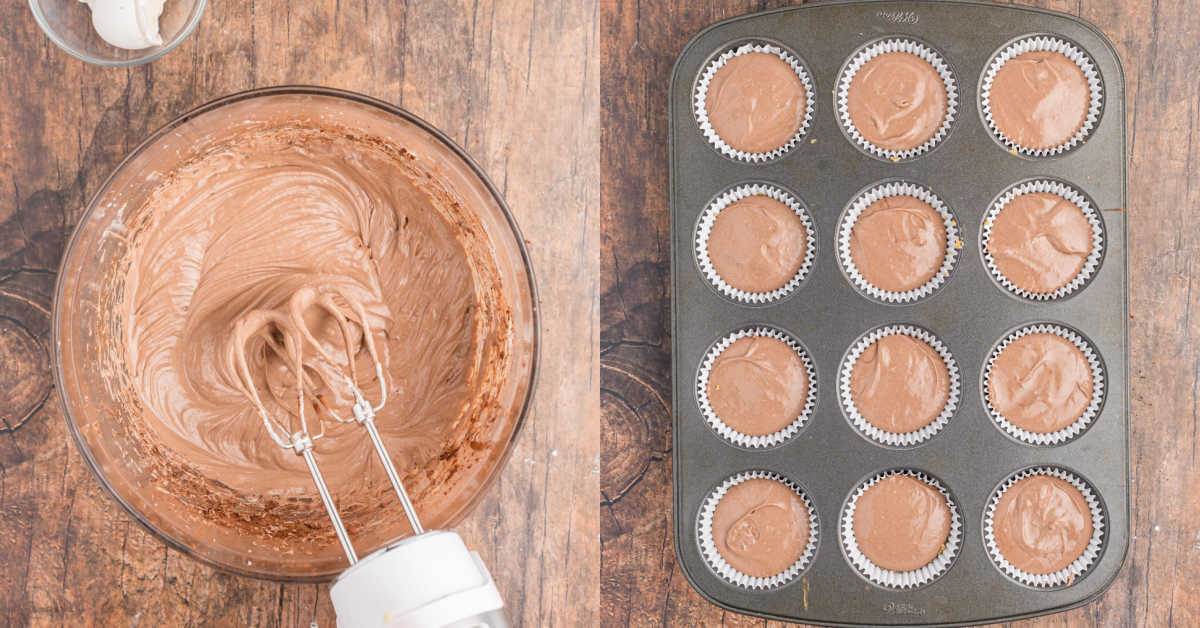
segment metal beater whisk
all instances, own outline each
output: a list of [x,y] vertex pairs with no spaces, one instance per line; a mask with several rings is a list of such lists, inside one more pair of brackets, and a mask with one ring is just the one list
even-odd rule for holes
[[[364,305],[345,291],[331,285],[301,288],[289,298],[286,313],[275,310],[255,310],[238,319],[228,359],[237,375],[239,388],[251,401],[272,439],[281,447],[303,456],[350,565],[333,583],[329,593],[341,627],[432,628],[436,627],[509,628],[498,589],[477,553],[469,550],[458,535],[451,531],[424,531],[374,423],[375,415],[387,402],[388,385]],[[308,425],[309,398],[320,413],[342,423],[357,422],[366,430],[415,534],[359,560],[315,459],[312,444],[325,435],[325,422],[318,416],[319,432],[311,434]],[[340,375],[353,397],[350,416],[342,417],[328,404],[306,369],[306,347],[311,347],[316,356],[336,370],[340,364],[314,335],[304,316],[317,307],[337,325],[342,337],[347,367]],[[279,356],[296,382],[296,431],[271,416],[260,397],[247,355],[248,344],[257,337],[264,341],[263,350]],[[364,346],[372,362],[380,390],[380,402],[373,406],[362,392],[356,367],[356,356]],[[275,398],[285,409],[289,400]]]
[[[235,325],[232,359],[243,393],[251,400],[273,440],[282,448],[291,450],[304,458],[344,551],[351,565],[358,563],[358,558],[313,454],[313,443],[325,435],[324,423],[318,416],[319,432],[310,434],[307,418],[306,391],[331,419],[343,423],[357,422],[365,428],[415,534],[421,535],[424,531],[374,422],[375,415],[387,402],[387,383],[383,366],[377,352],[365,309],[360,302],[336,286],[303,287],[290,297],[286,315],[276,310],[255,310],[242,317]],[[315,306],[323,310],[339,328],[343,339],[348,373],[341,374],[354,399],[349,418],[340,416],[314,388],[312,379],[305,370],[305,346],[313,347],[316,354],[333,366],[339,363],[308,328],[304,314]],[[279,355],[296,380],[298,430],[292,431],[270,415],[260,398],[246,355],[247,345],[254,337],[263,337],[267,349]],[[358,349],[352,325],[359,327],[362,344],[371,358],[380,388],[380,402],[374,406],[367,400],[359,384],[355,362]]]

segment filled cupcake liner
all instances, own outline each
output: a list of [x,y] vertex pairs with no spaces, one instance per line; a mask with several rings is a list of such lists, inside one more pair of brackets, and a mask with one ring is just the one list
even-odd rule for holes
[[[749,163],[762,163],[773,160],[792,150],[807,134],[811,126],[815,104],[815,90],[810,73],[796,56],[780,47],[769,43],[755,42],[745,44],[725,52],[709,63],[700,76],[695,89],[693,104],[694,113],[702,134],[718,152],[733,159]],[[804,119],[796,133],[783,145],[769,152],[755,153],[738,150],[726,143],[713,128],[707,112],[706,100],[710,84],[717,71],[733,58],[751,52],[770,54],[779,57],[793,69],[803,84],[806,98]]]
[[[956,219],[944,202],[926,187],[907,182],[897,181],[874,186],[858,196],[844,213],[838,228],[838,256],[843,268],[853,285],[862,293],[878,301],[895,304],[911,303],[929,296],[945,283],[956,264],[962,244]],[[946,239],[943,263],[928,281],[914,289],[901,292],[885,290],[875,286],[865,279],[855,264],[851,252],[851,236],[854,227],[862,213],[872,204],[882,199],[902,195],[917,198],[929,204],[943,219]]]
[[[986,267],[998,283],[1011,293],[1019,297],[1034,301],[1049,301],[1063,298],[1072,294],[1086,285],[1094,275],[1102,260],[1105,243],[1103,225],[1098,212],[1083,194],[1072,186],[1056,181],[1043,179],[1024,182],[1010,188],[994,203],[985,216],[981,232],[980,250]],[[989,249],[989,242],[994,222],[1005,207],[1018,197],[1032,193],[1050,193],[1061,197],[1079,207],[1088,221],[1092,232],[1092,250],[1085,260],[1084,265],[1073,279],[1058,289],[1047,293],[1030,292],[1017,286],[1002,273]]]
[[[839,385],[838,394],[844,414],[858,432],[876,443],[891,447],[911,447],[924,443],[942,430],[956,412],[961,396],[961,378],[957,364],[949,350],[941,340],[925,329],[910,325],[889,325],[877,329],[864,336],[851,348],[843,362],[838,381]],[[932,422],[917,430],[905,433],[888,432],[873,425],[858,411],[851,390],[853,368],[864,351],[881,338],[895,334],[902,334],[925,342],[938,353],[946,367],[949,377],[949,393],[945,406]]]
[[[944,139],[953,124],[958,109],[958,93],[955,77],[949,65],[942,56],[931,48],[915,40],[903,38],[890,38],[870,44],[855,54],[839,76],[836,94],[838,118],[845,132],[857,146],[873,156],[895,162],[911,159],[927,152]],[[848,104],[848,93],[854,75],[869,61],[881,54],[900,52],[913,54],[928,62],[937,71],[946,89],[946,109],[943,121],[932,137],[918,147],[902,150],[885,149],[872,143],[862,136],[851,119]]]
[[[1047,36],[1036,36],[1020,40],[1008,46],[995,55],[985,71],[981,85],[980,100],[985,122],[993,136],[1012,152],[1030,157],[1044,157],[1060,154],[1082,143],[1098,122],[1103,102],[1103,89],[1098,68],[1083,50],[1071,43],[1059,38]],[[1058,52],[1069,58],[1079,66],[1089,86],[1090,95],[1088,108],[1083,124],[1070,139],[1059,145],[1049,148],[1031,148],[1020,145],[1002,133],[995,123],[991,110],[990,90],[1001,67],[1010,60],[1022,54],[1036,51]]]
[[[1027,325],[1007,335],[989,355],[984,367],[982,398],[989,415],[997,426],[1007,434],[1025,444],[1036,446],[1056,446],[1068,442],[1083,433],[1096,418],[1103,403],[1105,392],[1105,374],[1098,355],[1089,342],[1076,332],[1064,326],[1047,323]],[[1093,390],[1091,400],[1079,418],[1066,427],[1054,432],[1044,433],[1032,432],[1019,427],[1009,421],[992,405],[990,397],[990,376],[996,360],[1003,350],[1019,338],[1036,333],[1048,333],[1057,335],[1069,341],[1082,352],[1089,365],[1092,375]]]
[[[946,488],[936,479],[920,471],[902,469],[882,472],[859,485],[846,505],[842,514],[841,541],[846,556],[854,568],[869,581],[879,586],[895,589],[911,589],[925,585],[944,575],[952,565],[962,547],[963,523],[959,509]],[[880,481],[894,475],[905,475],[926,483],[940,492],[945,499],[951,515],[949,534],[941,552],[928,564],[918,569],[907,571],[894,571],[878,566],[865,556],[859,548],[853,529],[853,520],[859,498],[871,487]]]
[[[751,449],[767,448],[783,443],[799,433],[812,417],[817,398],[817,378],[814,364],[806,349],[793,337],[776,329],[760,326],[736,331],[724,337],[709,350],[701,364],[697,377],[696,392],[701,412],[709,426],[722,438],[733,445]],[[805,404],[800,414],[781,430],[768,435],[754,436],[737,431],[722,421],[712,408],[708,398],[707,388],[712,368],[719,355],[737,340],[750,336],[769,337],[779,340],[795,351],[803,363],[808,380],[808,387]]]
[[[983,528],[984,544],[993,563],[1009,577],[1027,586],[1038,588],[1052,588],[1069,586],[1085,575],[1097,561],[1102,548],[1105,531],[1105,516],[1099,500],[1089,485],[1076,475],[1056,467],[1042,466],[1019,471],[1005,480],[992,495],[985,510]],[[1019,569],[1007,560],[1000,551],[995,539],[994,522],[995,511],[1001,498],[1007,490],[1020,480],[1037,475],[1052,476],[1066,481],[1081,492],[1089,506],[1093,527],[1092,537],[1080,557],[1061,570],[1050,574],[1034,574]]]
[[[701,554],[708,565],[718,576],[730,584],[750,590],[763,590],[776,588],[791,582],[808,568],[816,552],[820,533],[817,511],[805,492],[794,482],[776,473],[758,470],[739,473],[727,479],[709,493],[702,505],[697,520],[697,540]],[[741,572],[728,563],[716,548],[712,531],[713,518],[719,502],[732,487],[751,479],[767,479],[781,482],[796,493],[804,503],[809,516],[809,538],[804,551],[799,559],[781,573],[770,577],[757,577]]]
[[[796,289],[808,275],[812,268],[816,256],[817,240],[814,221],[801,201],[791,194],[778,187],[761,182],[737,186],[721,194],[705,209],[698,222],[695,241],[697,262],[703,275],[720,293],[733,300],[748,304],[766,304],[782,299]],[[782,203],[793,210],[804,225],[806,245],[804,258],[800,267],[792,278],[780,288],[766,292],[749,292],[733,287],[722,278],[713,265],[708,252],[708,240],[719,213],[733,203],[751,196],[766,196]]]

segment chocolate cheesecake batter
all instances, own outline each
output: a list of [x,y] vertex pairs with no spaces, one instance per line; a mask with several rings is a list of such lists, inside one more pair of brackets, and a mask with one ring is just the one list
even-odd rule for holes
[[1019,480],[1006,490],[998,501],[993,518],[993,529],[997,546],[1001,554],[1019,570],[1033,574],[1050,574],[1060,571],[1082,556],[1093,535],[1093,526],[1090,509],[1084,496],[1076,487],[1059,478],[1046,475],[1034,475]]
[[989,402],[1006,420],[1020,428],[1034,433],[1052,433],[1067,427],[1080,418],[1090,403],[1093,392],[1092,371],[1082,351],[1068,340],[1058,335],[1049,333],[1035,333],[1023,336],[1009,344],[997,357],[988,378],[988,390]]
[[[478,385],[474,284],[463,245],[420,182],[407,178],[388,151],[313,128],[275,128],[252,134],[177,171],[154,195],[132,234],[122,307],[126,361],[145,410],[143,420],[165,443],[190,461],[201,474],[239,491],[261,494],[312,485],[304,460],[274,443],[238,387],[230,353],[236,342],[234,323],[251,311],[283,311],[293,293],[327,283],[354,296],[365,307],[388,381],[376,382],[362,341],[354,358],[368,396],[377,401],[381,385],[389,385],[389,400],[376,421],[398,468],[417,467],[437,455]],[[326,436],[315,445],[327,482],[338,487],[361,484],[373,462],[370,442],[358,425],[328,424]],[[270,409],[281,423],[295,425],[295,384],[285,365],[260,342],[250,350],[251,372],[263,375],[259,386],[277,401]],[[347,371],[349,364],[315,361],[310,368],[317,392],[346,415],[352,400],[338,373]],[[342,355],[340,330],[315,308],[306,312],[318,337],[334,355]]]
[[809,512],[801,497],[785,484],[773,479],[752,478],[733,486],[719,501],[714,512],[712,526],[713,541],[722,558],[736,570],[754,577],[768,578],[782,573],[802,557],[809,541]]
[[712,128],[725,143],[736,150],[751,153],[768,153],[784,146],[801,130],[805,117],[807,105],[807,94],[803,82],[792,67],[777,55],[763,52],[750,52],[734,56],[716,71],[709,84],[704,104]]
[[855,408],[870,424],[883,431],[898,434],[913,432],[930,424],[940,415],[949,397],[950,387],[948,370],[940,355],[925,341],[898,333],[885,336],[873,342],[856,360],[852,369],[850,387]]
[[1073,61],[1062,53],[1051,51],[1031,51],[1017,56],[1004,63],[997,72],[989,93],[990,108],[993,122],[1002,135],[1019,146],[1030,149],[1049,149],[1067,143],[1083,125],[1087,115],[1090,99],[1090,88],[1082,69]]
[[707,253],[718,275],[732,287],[749,293],[765,293],[784,287],[802,267],[807,251],[807,230],[802,220],[789,206],[766,195],[751,195],[733,202],[718,213],[708,238]]
[[897,474],[886,477],[869,488],[858,498],[853,519],[853,532],[859,548],[866,557],[879,567],[895,571],[911,571],[927,565],[939,555],[949,537],[951,514],[945,498],[936,489],[922,481],[906,475]]
[[1052,293],[1066,285],[1078,275],[1093,250],[1092,226],[1079,206],[1056,194],[1038,192],[1017,196],[995,216],[988,239],[987,247],[1000,273],[1020,289],[1037,294]]
[[764,336],[748,336],[736,340],[715,359],[708,379],[707,392],[709,403],[718,418],[735,431],[752,436],[763,436],[777,432],[798,418],[804,409],[808,394],[808,375],[802,360],[795,350],[776,338]]
[[890,52],[876,56],[861,66],[852,79],[848,88],[847,105],[850,118],[856,130],[869,143],[885,150],[900,151],[918,148],[935,136],[947,114],[947,96],[945,84],[936,69],[927,61],[916,55],[905,52]]
[[904,292],[918,288],[934,277],[943,263],[946,253],[946,229],[944,219],[931,205],[920,199],[905,194],[883,198],[871,204],[860,214],[851,231],[850,244],[851,259],[865,281],[882,290],[893,292]]

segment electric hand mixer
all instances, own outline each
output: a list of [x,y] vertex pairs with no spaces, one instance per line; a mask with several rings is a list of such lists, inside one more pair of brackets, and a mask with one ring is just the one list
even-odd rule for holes
[[[239,387],[255,407],[272,439],[280,446],[304,458],[350,566],[333,583],[330,593],[340,626],[346,628],[364,626],[482,628],[505,628],[509,626],[498,590],[477,553],[469,551],[456,532],[424,530],[374,423],[375,415],[387,402],[387,385],[383,365],[376,350],[367,314],[362,303],[335,286],[304,287],[290,297],[286,314],[277,310],[253,310],[236,321],[229,358],[239,379]],[[313,443],[326,434],[321,414],[341,423],[358,423],[366,430],[415,534],[359,560],[313,454]],[[340,332],[346,352],[346,372],[339,373],[353,398],[350,417],[341,417],[319,393],[305,363],[305,347],[312,347],[316,358],[331,366],[341,364],[313,334],[305,316],[315,308],[329,317]],[[273,417],[263,404],[246,352],[256,337],[264,342],[253,346],[280,358],[296,383],[295,430]],[[355,357],[363,347],[369,356],[381,391],[378,405],[368,402],[359,384]],[[309,432],[306,396],[312,400],[320,430],[314,434]],[[277,396],[274,400],[286,409],[291,404]]]

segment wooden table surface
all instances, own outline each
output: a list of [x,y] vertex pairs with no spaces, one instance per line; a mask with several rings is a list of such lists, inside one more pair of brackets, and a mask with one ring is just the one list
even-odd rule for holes
[[388,0],[212,0],[197,30],[177,49],[150,65],[129,69],[104,69],[84,64],[56,48],[39,30],[25,1],[0,2],[0,625],[242,626],[333,626],[333,613],[324,585],[286,585],[226,575],[169,549],[125,514],[101,489],[70,442],[52,379],[50,323],[53,284],[65,242],[90,197],[119,161],[153,130],[188,109],[237,90],[280,84],[317,84],[354,90],[401,105],[445,131],[477,159],[504,193],[529,243],[540,290],[543,321],[542,374],[535,405],[501,478],[459,529],[470,546],[482,553],[520,626],[596,624],[598,445],[597,372],[596,275],[596,251],[599,203],[597,6],[589,1]]
[[[1099,601],[1066,613],[1019,623],[1028,626],[1200,626],[1200,470],[1197,447],[1200,400],[1200,315],[1192,322],[1190,307],[1200,301],[1200,286],[1193,297],[1193,283],[1200,278],[1200,109],[1200,86],[1195,61],[1200,51],[1200,12],[1187,2],[1065,0],[1028,3],[1078,15],[1097,25],[1113,40],[1125,65],[1128,98],[1129,234],[1133,537],[1126,565],[1113,586]],[[702,27],[725,18],[787,4],[779,1],[715,0],[704,3],[670,0],[611,6],[601,14],[601,304],[602,508],[601,519],[602,623],[607,626],[714,625],[744,626],[780,624],[722,611],[694,593],[677,566],[673,548],[671,510],[670,366],[668,225],[667,92],[671,67],[684,44]]]

